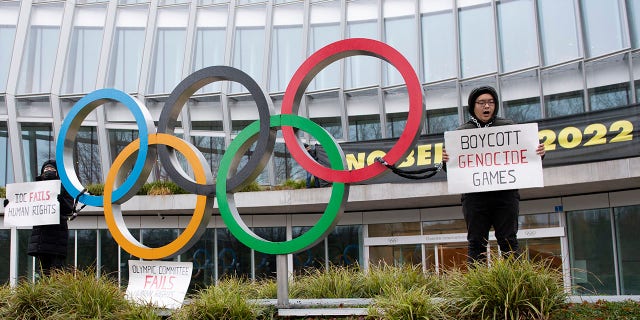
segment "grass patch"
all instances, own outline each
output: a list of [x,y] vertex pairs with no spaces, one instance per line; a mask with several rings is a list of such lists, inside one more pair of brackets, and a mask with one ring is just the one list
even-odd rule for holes
[[472,266],[465,272],[459,270],[451,272],[449,281],[450,291],[450,300],[456,304],[459,316],[470,319],[548,319],[551,313],[564,305],[567,297],[562,286],[562,275],[560,271],[551,267],[549,263],[543,262],[533,262],[524,258],[510,257],[492,259],[489,266],[479,263]]
[[577,304],[567,304],[552,313],[551,320],[590,320],[594,319],[605,320],[633,320],[640,319],[640,303],[636,301],[610,302],[601,300],[594,303],[589,303],[585,302]]

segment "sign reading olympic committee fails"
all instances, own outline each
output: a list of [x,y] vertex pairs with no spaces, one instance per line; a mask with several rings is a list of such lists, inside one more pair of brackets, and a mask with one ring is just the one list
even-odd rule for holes
[[491,127],[444,132],[446,150],[450,158],[447,164],[448,193],[464,193],[526,188],[544,186],[542,164],[541,157],[536,154],[536,149],[539,143],[538,134],[538,127],[536,123]]

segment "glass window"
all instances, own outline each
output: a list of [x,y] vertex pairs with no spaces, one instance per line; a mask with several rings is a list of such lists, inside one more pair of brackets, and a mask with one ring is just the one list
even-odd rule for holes
[[113,279],[117,280],[118,278],[119,260],[118,262],[119,252],[119,247],[108,229],[98,229],[99,244],[100,264],[100,275],[107,276]]
[[457,59],[455,35],[455,24],[453,10],[451,1],[445,0],[428,1],[424,0],[420,2],[423,12],[421,17],[422,43],[422,49],[424,68],[424,73],[423,77],[425,82],[430,82],[457,77]]
[[424,96],[425,106],[427,110],[432,109],[453,108],[457,108],[459,104],[459,97],[458,93],[457,84],[455,81],[450,81],[427,86],[424,87]]
[[491,3],[470,6],[459,8],[459,25],[460,41],[461,73],[463,78],[466,78],[497,71],[496,60],[496,45],[492,10]]
[[[262,253],[254,250],[255,259],[254,257],[255,265],[255,279],[263,279],[268,278],[275,279],[277,272],[276,255]],[[286,227],[258,227],[251,230],[260,237],[266,240],[276,242],[282,242],[286,240]]]
[[362,250],[362,225],[349,225],[347,226],[336,226],[334,230],[327,236],[329,258],[332,265],[344,266],[363,265],[361,249]]
[[225,146],[225,140],[223,136],[201,136],[193,135],[192,138],[193,144],[203,155],[209,164],[211,171],[215,177],[217,173],[220,161],[226,149]]
[[538,11],[543,59],[545,65],[553,65],[576,58],[580,56],[579,42],[576,23],[576,12],[573,0],[538,0]]
[[[81,270],[85,270],[89,268],[97,268],[97,230],[76,230],[77,248],[77,268]],[[70,247],[73,247],[73,242],[70,242]]]
[[275,182],[278,186],[288,180],[302,180],[306,178],[306,173],[304,169],[294,160],[286,147],[284,143],[276,143],[274,147],[273,160],[275,167]]
[[533,214],[519,215],[518,220],[519,225],[519,229],[529,229],[540,228],[559,227],[559,217],[557,213],[543,213],[539,214]]
[[109,77],[108,82],[109,86],[123,90],[132,93],[138,91],[145,38],[145,30],[148,10],[146,6],[134,6],[118,8],[114,38],[110,55],[109,72]]
[[[311,4],[309,23],[310,23],[309,46],[307,56],[311,55],[326,45],[341,39],[340,25],[341,9],[341,1],[333,1]],[[340,64],[337,62],[331,64],[318,73],[308,86],[308,90],[312,91],[336,88],[340,85]]]
[[53,114],[50,101],[48,96],[35,96],[37,97],[24,98],[20,98],[16,99],[16,109],[18,117],[35,118],[35,117],[44,118],[51,118]]
[[162,9],[158,11],[157,26],[154,53],[150,74],[148,87],[150,93],[168,93],[172,92],[174,88],[182,79],[183,64],[185,56],[186,32],[186,26],[188,19],[188,9],[181,7],[173,7],[166,9]]
[[37,5],[32,8],[31,19],[25,44],[25,52],[22,59],[18,89],[18,93],[49,93],[51,89],[53,74],[57,53],[60,29],[63,13],[63,6],[60,4]]
[[409,106],[409,99],[406,87],[402,86],[403,87],[394,87],[383,91],[384,102],[384,106],[386,114],[386,137],[398,137],[401,135],[405,128],[408,116]]
[[466,243],[445,243],[437,245],[437,253],[439,258],[438,261],[439,261],[438,268],[446,270],[451,270],[466,265],[468,257],[468,251]]
[[309,118],[327,130],[335,139],[340,140],[344,138],[342,127],[342,104],[339,98],[337,91],[332,91],[307,95],[307,104]]
[[[414,70],[418,70],[418,49],[417,32],[417,28],[415,16],[415,0],[385,0],[383,9],[384,21],[384,36],[385,42],[400,52],[409,62],[413,66]],[[383,73],[384,77],[383,84],[385,86],[404,84],[404,80],[399,72],[389,63],[383,62]]]
[[100,165],[100,149],[98,145],[98,140],[96,127],[86,127],[82,126],[79,130],[76,137],[73,157],[77,176],[82,185],[96,184],[102,182],[101,166]]
[[462,219],[452,219],[450,220],[426,221],[422,222],[423,234],[429,235],[432,234],[440,234],[463,233],[467,233],[466,222]]
[[62,92],[69,93],[81,93],[93,91],[96,85],[100,56],[103,34],[103,27],[105,19],[106,11],[103,6],[92,6],[90,7],[80,7],[76,9],[74,25],[72,32],[68,55],[66,61],[66,67]]
[[402,222],[398,223],[393,223],[371,224],[368,225],[368,237],[383,237],[398,236],[419,235],[421,234],[420,227],[421,227],[419,222]]
[[378,91],[375,89],[369,90],[350,93],[346,94],[347,104],[349,136],[349,141],[358,141],[382,139],[378,95]]
[[7,229],[1,229],[0,232],[0,283],[5,284],[9,282],[10,272],[10,261],[11,253],[10,255],[11,247],[11,230]]
[[569,245],[572,286],[574,293],[586,295],[616,295],[616,283],[613,256],[611,217],[609,208],[567,212],[567,225]]
[[443,133],[447,131],[451,131],[456,129],[459,125],[459,121],[458,112],[457,108],[447,108],[445,109],[437,109],[427,110],[427,128],[429,134]]
[[529,71],[502,77],[500,80],[501,86],[501,97],[503,101],[501,106],[505,118],[511,119],[517,123],[528,122],[542,118],[542,113],[540,101],[540,79],[536,70]]
[[27,254],[28,249],[28,245],[30,238],[31,233],[31,229],[18,229],[18,264],[17,266],[18,278],[23,278],[31,280],[33,279],[34,267],[34,258]]
[[371,264],[376,265],[385,265],[385,264],[394,266],[413,265],[418,265],[422,263],[422,249],[420,244],[413,245],[382,246],[369,247],[369,257]]
[[53,138],[53,131],[50,123],[21,123],[21,134],[22,146],[24,157],[24,163],[23,164],[26,172],[25,181],[34,181],[36,176],[40,175],[41,164],[50,159],[55,159],[55,144]]
[[204,233],[193,246],[184,253],[180,255],[180,261],[189,261],[193,263],[192,279],[189,286],[188,293],[194,293],[198,290],[203,289],[214,284],[215,278],[215,261],[214,257],[215,235],[215,229],[206,229]]
[[[377,5],[377,1],[367,0],[347,2],[347,38],[361,38],[378,39],[377,24],[378,13]],[[375,85],[379,83],[379,77],[380,63],[378,58],[367,56],[356,56],[345,59],[345,88],[355,88]]]
[[629,20],[630,30],[630,36],[633,48],[640,48],[640,2],[635,0],[627,0],[626,3],[627,15]]
[[587,53],[589,57],[599,56],[607,53],[617,51],[627,46],[624,40],[623,29],[623,22],[621,18],[621,12],[618,1],[581,0],[582,21]]
[[640,228],[640,221],[637,216],[640,216],[640,206],[631,206],[614,208],[614,212],[616,231],[617,254],[620,273],[620,281],[621,287],[620,294],[625,295],[636,295],[640,294],[640,246],[638,246],[637,233]]
[[14,183],[14,174],[10,144],[7,123],[5,122],[0,122],[0,185],[5,186],[9,183]]
[[[129,260],[138,260],[138,258],[121,249],[119,250],[120,254],[120,260],[121,262],[119,266],[120,274],[120,286],[125,288],[128,284],[129,271],[128,268],[129,264]],[[140,229],[128,228],[132,236],[140,242]]]
[[498,22],[502,72],[508,72],[516,70],[538,65],[538,50],[536,36],[536,25],[534,11],[533,0],[504,0],[497,3]]
[[[266,14],[264,6],[239,7],[236,13],[236,23],[235,38],[233,52],[233,66],[243,71],[252,77],[258,84],[262,84],[263,76],[264,53],[265,43],[265,32]],[[231,82],[231,93],[246,92],[246,90],[240,83]]]
[[109,129],[109,147],[111,158],[112,163],[120,152],[129,144],[133,141],[138,138],[139,133],[137,129]]
[[579,63],[574,63],[542,71],[542,86],[545,104],[545,115],[547,118],[580,113],[585,111],[583,93],[584,88],[582,67]]
[[[197,18],[196,39],[195,41],[193,67],[192,72],[206,67],[226,64],[225,63],[226,31],[228,12],[228,6],[217,6],[215,7],[198,8]],[[219,92],[221,89],[221,82],[215,82],[204,87],[197,92],[200,93]]]
[[5,92],[8,78],[9,70],[11,63],[11,58],[16,27],[14,26],[8,26],[0,25],[0,92]]
[[251,250],[243,244],[238,241],[229,231],[229,230],[225,228],[223,229],[216,229],[217,235],[217,242],[218,254],[217,258],[218,268],[218,279],[231,276],[242,277],[251,277]]
[[589,104],[590,110],[598,110],[626,105],[630,103],[629,64],[627,53],[601,59],[585,62],[585,68],[589,99]]
[[405,128],[408,115],[407,111],[400,113],[387,113],[386,118],[386,122],[387,120],[386,126],[387,136],[393,138],[398,138],[403,132]]
[[562,255],[559,238],[549,238],[547,239],[519,239],[518,242],[520,249],[526,256],[529,260],[538,261],[549,264],[549,266],[557,270],[562,270]]
[[[293,254],[293,258],[294,274],[302,274],[311,268],[317,269],[320,268],[324,268],[326,259],[325,258],[325,246],[326,238],[312,247],[303,251]],[[296,238],[308,231],[311,227],[306,226],[304,227],[292,227],[292,238]]]
[[16,27],[18,20],[20,6],[20,2],[2,2],[0,5],[0,79],[0,92],[5,92],[6,88],[13,50],[13,46],[15,37]]
[[303,39],[302,29],[304,14],[304,9],[301,3],[292,5],[274,7],[273,27],[272,32],[270,85],[269,92],[284,92],[293,74],[302,63],[304,51],[302,39]]

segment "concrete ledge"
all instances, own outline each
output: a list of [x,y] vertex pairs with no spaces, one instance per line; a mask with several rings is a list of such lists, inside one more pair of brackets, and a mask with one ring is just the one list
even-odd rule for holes
[[345,316],[364,315],[368,315],[368,308],[311,308],[307,309],[278,309],[278,316],[285,317],[295,317],[318,316]]

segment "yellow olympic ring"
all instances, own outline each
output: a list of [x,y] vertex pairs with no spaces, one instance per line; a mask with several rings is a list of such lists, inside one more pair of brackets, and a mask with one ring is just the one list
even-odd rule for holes
[[[115,240],[126,252],[143,259],[154,260],[176,255],[184,252],[186,248],[190,248],[192,243],[199,239],[206,228],[201,228],[209,223],[213,208],[213,198],[198,194],[193,216],[185,229],[172,243],[156,248],[152,248],[142,245],[129,231],[127,227],[122,230],[117,226],[125,226],[121,210],[119,204],[112,204],[112,195],[117,176],[123,165],[127,170],[131,161],[126,160],[140,148],[140,139],[136,139],[122,150],[113,163],[108,173],[104,187],[104,214],[107,226]],[[208,168],[203,168],[200,161],[202,156],[194,146],[175,136],[157,133],[148,135],[148,146],[161,144],[169,146],[183,154],[193,169],[196,182],[200,184],[206,184],[207,177],[212,177],[211,173],[207,174]]]

